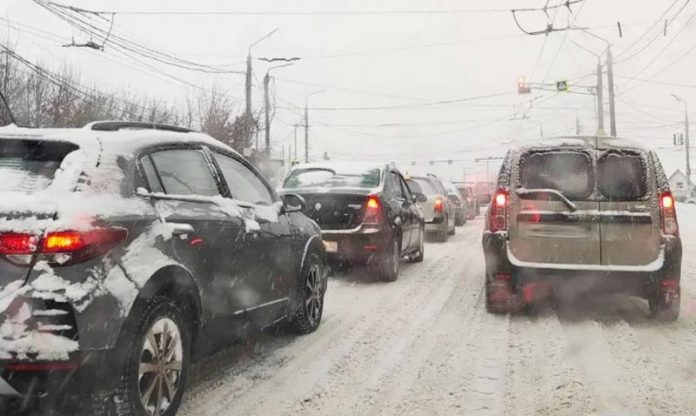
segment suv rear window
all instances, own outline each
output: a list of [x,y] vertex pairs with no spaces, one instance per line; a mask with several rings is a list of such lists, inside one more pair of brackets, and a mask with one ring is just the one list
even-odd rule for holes
[[597,184],[599,192],[606,198],[610,200],[633,200],[642,198],[647,192],[646,170],[645,166],[644,159],[640,154],[632,152],[624,152],[612,151],[605,154],[599,158],[597,171],[598,175]]
[[420,187],[425,195],[435,195],[441,193],[436,186],[431,180],[423,178],[414,178],[409,180],[415,181]]
[[63,160],[68,154],[78,149],[76,145],[63,142],[31,141],[22,140],[0,139],[0,180],[0,192],[18,192],[33,193],[46,188],[51,185],[55,175]]
[[368,188],[374,188],[379,186],[381,178],[381,171],[377,168],[346,170],[341,171],[328,168],[312,168],[293,171],[285,181],[283,188],[312,188],[316,187],[337,188],[347,187]]
[[591,158],[587,153],[575,151],[551,151],[547,152],[531,152],[523,155],[520,164],[520,180],[522,188],[533,189],[551,189],[559,191],[566,197],[572,200],[579,200],[588,198],[593,193],[593,170]]

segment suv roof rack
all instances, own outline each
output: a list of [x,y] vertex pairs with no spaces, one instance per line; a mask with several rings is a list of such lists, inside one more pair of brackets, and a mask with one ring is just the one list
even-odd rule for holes
[[158,123],[124,121],[101,121],[90,123],[84,127],[95,131],[118,131],[124,129],[147,129],[167,131],[184,133],[193,132],[193,130],[187,128],[164,124]]

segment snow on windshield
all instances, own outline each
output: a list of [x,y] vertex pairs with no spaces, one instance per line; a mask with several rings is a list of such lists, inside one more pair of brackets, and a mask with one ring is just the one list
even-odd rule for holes
[[361,171],[348,172],[344,171],[337,171],[329,169],[308,169],[304,170],[294,170],[284,182],[284,187],[289,189],[298,188],[334,188],[353,187],[369,189],[379,186],[381,177],[381,173],[380,169],[368,169]]

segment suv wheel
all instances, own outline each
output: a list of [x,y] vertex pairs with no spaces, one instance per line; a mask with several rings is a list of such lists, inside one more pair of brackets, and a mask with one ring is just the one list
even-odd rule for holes
[[175,302],[163,297],[153,297],[146,305],[135,326],[135,330],[123,340],[122,344],[128,348],[120,385],[109,401],[116,414],[134,416],[172,416],[176,414],[182,398],[189,369],[190,351],[190,330],[184,318],[185,314]]
[[302,277],[298,286],[297,299],[299,303],[298,309],[290,324],[291,328],[296,332],[302,334],[308,334],[315,331],[319,327],[323,313],[324,297],[326,290],[326,286],[324,266],[323,262],[317,253],[312,253],[308,258],[307,263],[303,271]]
[[678,319],[680,311],[680,296],[670,297],[668,300],[663,293],[657,292],[653,297],[648,300],[649,304],[650,314],[653,319],[665,322],[672,322]]

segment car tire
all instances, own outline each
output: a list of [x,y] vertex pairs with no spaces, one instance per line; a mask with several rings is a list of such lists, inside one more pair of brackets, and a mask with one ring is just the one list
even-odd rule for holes
[[485,301],[485,307],[487,312],[491,314],[498,315],[505,315],[511,312],[507,305],[501,304],[492,300],[490,283],[486,277],[485,279],[485,289],[484,293]]
[[441,225],[436,237],[438,242],[444,243],[447,242],[449,236],[448,223],[448,218],[444,217],[446,218],[443,218],[443,222]]
[[651,317],[656,320],[664,322],[673,322],[678,319],[680,312],[680,296],[675,297],[665,301],[664,295],[659,292],[655,294],[648,300]]
[[325,265],[319,254],[315,252],[309,255],[303,268],[300,280],[297,289],[296,298],[298,302],[298,308],[289,323],[290,329],[294,332],[302,335],[312,333],[319,327],[323,313],[324,299],[327,283]]
[[455,223],[455,227],[462,226],[467,223],[467,218],[465,214],[462,212],[456,216]]
[[455,235],[456,233],[456,219],[455,222],[452,227],[451,230],[448,230],[448,235]]
[[387,249],[377,257],[377,262],[371,266],[371,274],[382,281],[393,282],[397,280],[399,272],[401,255],[399,240],[395,237],[388,245],[389,248]]
[[416,263],[420,263],[424,261],[424,254],[425,242],[424,244],[425,236],[425,232],[424,227],[420,227],[419,238],[419,248],[415,255],[411,257],[411,262]]
[[[128,349],[124,351],[125,360],[120,378],[120,384],[116,391],[100,393],[97,397],[102,398],[94,403],[92,414],[103,415],[136,416],[150,416],[156,414],[155,410],[159,407],[161,416],[172,416],[176,414],[183,396],[189,370],[191,347],[191,329],[184,310],[169,298],[156,296],[146,302],[142,309],[136,309],[136,321],[131,329],[126,329],[119,344]],[[163,355],[165,360],[160,360]]]

